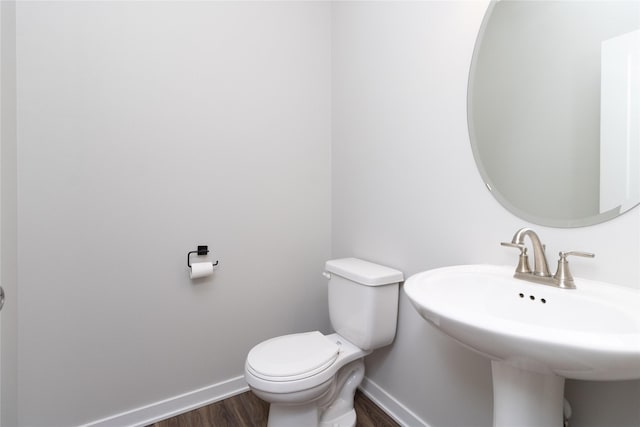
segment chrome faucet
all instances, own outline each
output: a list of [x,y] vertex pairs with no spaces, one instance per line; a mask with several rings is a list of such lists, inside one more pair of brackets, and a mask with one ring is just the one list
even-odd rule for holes
[[[541,242],[538,235],[531,228],[522,228],[516,232],[510,243],[502,241],[501,245],[520,249],[519,263],[514,274],[515,278],[567,289],[575,289],[575,283],[568,265],[567,256],[571,255],[594,258],[595,254],[591,253],[576,251],[560,252],[560,257],[558,261],[558,267],[554,277],[550,274],[545,252],[545,247]],[[531,272],[528,261],[527,248],[524,242],[527,235],[530,239],[532,244],[534,255],[534,268]]]

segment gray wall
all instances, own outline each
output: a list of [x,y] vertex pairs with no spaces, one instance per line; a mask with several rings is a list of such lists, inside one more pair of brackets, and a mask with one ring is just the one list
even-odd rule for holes
[[[20,298],[19,309],[19,414],[21,426],[69,426],[87,422],[241,376],[248,349],[265,338],[296,331],[328,328],[325,281],[320,274],[330,251],[330,8],[328,3],[268,2],[19,2],[17,8],[18,214]],[[190,282],[185,255],[199,244],[208,244],[221,264],[212,278]]]
[[[573,274],[640,288],[640,210],[634,210],[610,222],[587,228],[556,229],[532,225],[512,216],[496,202],[484,186],[474,163],[467,132],[466,109],[467,77],[475,38],[487,4],[476,2],[338,2],[333,6],[333,211],[332,256],[352,255],[387,264],[405,272],[406,276],[431,268],[455,264],[484,263],[515,265],[516,254],[499,246],[520,227],[533,226],[547,245],[547,254],[573,248],[596,252],[595,260],[572,260]],[[393,346],[375,353],[367,359],[367,376],[432,427],[491,425],[492,394],[489,362],[436,333],[415,311],[402,294],[397,337]],[[567,394],[574,408],[573,426],[640,426],[640,382],[594,383],[568,381]]]

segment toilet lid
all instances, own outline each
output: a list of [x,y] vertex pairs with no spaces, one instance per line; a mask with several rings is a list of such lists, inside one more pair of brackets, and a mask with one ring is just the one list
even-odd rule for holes
[[249,353],[247,357],[247,363],[256,375],[276,381],[288,381],[307,377],[327,369],[336,359],[340,349],[339,345],[327,338],[318,331],[301,333],[276,337],[263,342],[255,346]]

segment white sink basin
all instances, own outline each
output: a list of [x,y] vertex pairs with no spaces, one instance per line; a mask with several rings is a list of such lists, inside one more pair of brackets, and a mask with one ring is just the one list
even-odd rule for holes
[[557,374],[567,378],[591,380],[617,380],[640,379],[640,291],[599,282],[576,279],[577,289],[571,290],[536,284],[513,278],[513,267],[482,265],[468,265],[436,269],[414,275],[405,282],[404,289],[414,306],[421,315],[453,338],[494,360],[511,362],[521,368]]
[[[549,425],[549,419],[540,419],[538,415],[528,421],[521,416],[528,411],[526,400],[540,399],[536,394],[546,394],[553,405],[551,418],[561,424],[561,403],[564,378],[591,380],[619,380],[640,379],[640,291],[610,284],[576,278],[576,289],[561,289],[513,278],[514,267],[482,265],[467,265],[435,269],[414,275],[404,283],[404,290],[421,316],[457,341],[492,360],[494,380],[494,425]],[[514,388],[522,388],[523,402],[513,402]],[[549,382],[557,389],[555,393],[547,393]],[[501,413],[496,421],[496,411]]]

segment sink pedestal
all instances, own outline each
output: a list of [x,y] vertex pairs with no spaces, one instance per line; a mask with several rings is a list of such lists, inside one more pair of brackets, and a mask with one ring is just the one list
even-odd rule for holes
[[491,361],[492,370],[494,406],[493,427],[536,427],[545,426],[550,427],[563,426],[564,378],[554,375],[541,374],[516,368],[504,362]]

